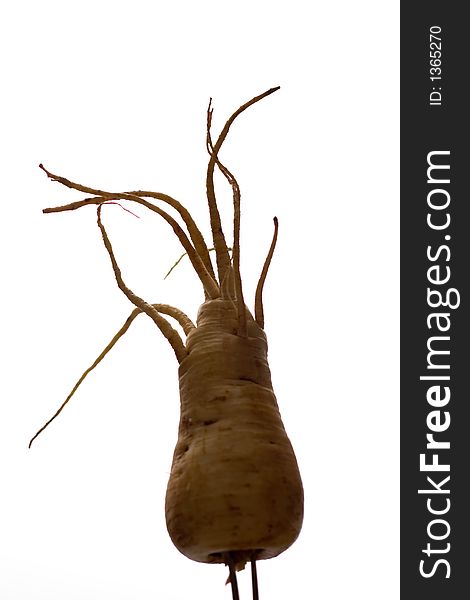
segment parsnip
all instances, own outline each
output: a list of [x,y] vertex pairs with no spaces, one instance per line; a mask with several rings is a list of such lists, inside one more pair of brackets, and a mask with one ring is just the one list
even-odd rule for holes
[[226,553],[231,552],[239,568],[252,556],[261,559],[274,557],[290,546],[298,536],[302,524],[303,504],[302,487],[295,457],[282,423],[272,386],[267,357],[267,344],[264,332],[247,311],[247,337],[237,335],[237,315],[230,300],[215,299],[205,302],[200,308],[196,328],[188,334],[186,346],[189,355],[181,362],[179,369],[181,412],[178,441],[175,450],[166,499],[166,516],[169,533],[176,547],[191,559],[209,563],[226,561]]
[[[97,205],[98,223],[119,287],[137,308],[93,364],[81,377],[59,410],[38,432],[31,441],[59,414],[85,377],[104,357],[128,328],[138,313],[145,312],[159,328],[172,346],[179,364],[181,412],[177,442],[167,489],[165,510],[168,531],[175,546],[188,558],[205,563],[226,563],[230,567],[232,586],[235,571],[241,569],[247,561],[272,558],[287,549],[296,539],[301,529],[303,516],[303,489],[295,455],[283,425],[273,390],[268,362],[262,298],[263,286],[276,243],[278,226],[276,217],[274,237],[256,290],[254,318],[244,303],[240,270],[240,189],[234,176],[220,161],[218,154],[233,121],[247,108],[278,89],[272,88],[241,106],[227,121],[215,144],[211,140],[212,108],[209,104],[207,119],[207,148],[210,155],[206,180],[207,193],[217,268],[213,269],[208,248],[189,212],[176,200],[164,194],[142,191],[115,193],[90,188],[52,174],[42,167],[49,177],[68,187],[93,195],[87,199],[43,211],[55,213],[88,205]],[[180,240],[203,286],[206,300],[199,309],[196,325],[180,310],[161,304],[149,304],[129,289],[124,282],[101,217],[102,205],[120,200],[136,202],[159,214],[169,223]],[[232,187],[234,210],[233,251],[231,256],[226,243],[215,197],[214,172],[217,166]],[[170,204],[178,212],[186,227],[189,237],[177,221],[146,198],[151,198]],[[187,337],[185,343],[163,315],[169,315],[180,323]]]

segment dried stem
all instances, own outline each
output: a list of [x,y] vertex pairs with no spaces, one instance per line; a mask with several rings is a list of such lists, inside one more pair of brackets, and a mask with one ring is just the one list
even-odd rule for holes
[[207,245],[200,231],[188,210],[180,203],[171,197],[164,194],[148,191],[139,191],[126,192],[132,195],[142,197],[149,197],[161,200],[166,202],[178,211],[187,227],[190,238],[194,245],[195,249],[211,276],[215,281],[215,276]]
[[[247,332],[247,326],[245,305],[242,286],[242,282],[240,270],[240,188],[236,179],[226,166],[222,164],[218,157],[216,157],[216,163],[220,170],[232,187],[234,215],[233,220],[233,252],[232,256],[234,285],[237,311],[238,325],[238,335],[246,338]],[[210,131],[210,127],[212,112],[208,111],[208,118],[207,149],[212,156],[213,150],[213,146]],[[231,279],[232,275],[231,270],[227,274]]]
[[[55,413],[35,434],[31,439],[28,447],[31,447],[33,442],[62,411],[65,406],[71,399],[84,380],[91,371],[95,369],[115,345],[121,337],[125,334],[136,317],[143,312],[140,308],[135,308],[128,317],[124,324],[95,360],[90,367],[87,368],[80,377],[63,403]],[[192,330],[195,326],[187,315],[178,309],[174,307],[164,304],[151,304],[155,309],[163,314],[167,314],[178,321],[186,335]]]
[[257,286],[255,294],[255,320],[261,328],[264,328],[264,314],[262,298],[262,294],[265,281],[274,252],[277,240],[278,232],[278,221],[277,217],[273,217],[274,227],[274,232],[270,248],[263,267]]
[[[178,265],[185,256],[187,256],[187,252],[185,252],[181,254],[181,255],[172,266],[169,270],[164,277],[164,280],[167,279],[172,272]],[[208,249],[209,251],[210,252],[215,250],[213,247]],[[232,252],[232,250],[231,246],[227,249]]]
[[209,298],[216,298],[220,296],[220,292],[219,287],[213,276],[206,267],[200,255],[176,220],[167,213],[155,205],[141,197],[130,193],[112,193],[96,189],[73,182],[63,177],[52,174],[41,165],[40,166],[52,180],[56,181],[69,188],[95,195],[94,197],[70,203],[66,205],[43,209],[44,213],[61,212],[69,210],[75,210],[83,206],[92,205],[99,205],[112,200],[129,200],[138,203],[159,214],[172,228],[186,251],[195,270]]
[[[213,244],[216,250],[216,260],[219,284],[225,280],[226,273],[228,272],[230,265],[230,258],[227,245],[223,231],[215,194],[214,181],[214,171],[216,159],[212,151],[210,153],[210,158],[207,171],[206,180],[206,190],[208,202]],[[207,144],[209,147],[211,121],[213,109],[211,107],[212,99],[210,99],[207,114]]]
[[124,282],[109,239],[104,226],[101,220],[101,213],[102,205],[100,204],[97,209],[97,222],[101,232],[104,244],[110,257],[115,276],[118,286],[130,301],[148,315],[152,319],[169,342],[173,349],[179,363],[186,357],[187,353],[186,349],[178,333],[160,313],[151,305],[138,296],[127,287]]
[[[220,216],[217,205],[214,188],[214,170],[217,163],[217,157],[221,147],[226,138],[233,121],[246,109],[267,96],[281,88],[275,87],[253,98],[238,108],[226,122],[215,144],[212,149],[207,171],[206,182],[207,194],[209,206],[210,219],[214,245],[216,249],[216,256],[218,271],[219,283],[223,280],[226,272],[230,265],[230,259],[221,224]],[[210,102],[207,117],[207,134],[209,139],[213,111]]]

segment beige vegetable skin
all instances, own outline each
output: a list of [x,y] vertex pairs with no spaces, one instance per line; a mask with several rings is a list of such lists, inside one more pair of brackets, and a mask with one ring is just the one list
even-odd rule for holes
[[[47,209],[43,212],[59,212],[89,205],[97,206],[98,224],[119,287],[136,307],[123,326],[91,366],[81,377],[57,412],[37,433],[30,442],[60,413],[89,372],[94,369],[125,332],[139,313],[144,312],[152,319],[171,345],[178,360],[181,411],[177,442],[167,489],[165,509],[168,532],[177,549],[190,559],[205,563],[224,563],[229,566],[233,597],[239,598],[235,573],[249,561],[255,570],[255,561],[275,557],[293,544],[300,532],[303,516],[303,489],[296,459],[283,425],[273,390],[268,362],[262,298],[263,286],[277,239],[278,223],[274,218],[274,236],[256,289],[254,317],[244,303],[240,270],[240,189],[235,178],[219,159],[219,151],[235,118],[247,108],[278,89],[272,88],[241,106],[227,121],[215,144],[211,140],[212,105],[207,112],[207,147],[209,155],[206,183],[210,218],[217,268],[213,268],[208,247],[190,214],[178,201],[165,194],[143,191],[116,193],[93,189],[54,175],[41,166],[48,176],[68,187],[89,194],[88,198],[63,206]],[[206,301],[200,307],[195,326],[181,310],[164,304],[149,304],[129,289],[125,284],[102,220],[102,205],[126,201],[140,204],[157,213],[169,223],[180,240],[203,286]],[[234,211],[232,256],[226,243],[215,198],[214,173],[216,166],[232,186]],[[178,212],[186,230],[172,217],[148,198],[169,204]],[[185,342],[163,314],[176,320],[184,331]],[[254,569],[253,597],[258,598],[256,574]]]
[[169,533],[176,547],[188,557],[201,562],[225,562],[226,553],[231,552],[238,568],[251,556],[261,559],[274,557],[290,546],[298,536],[302,521],[302,487],[295,457],[282,423],[272,386],[267,357],[267,345],[265,333],[247,312],[247,337],[237,335],[237,317],[231,301],[217,299],[204,302],[199,312],[196,329],[190,332],[187,341],[188,356],[181,362],[179,369],[181,412],[178,442],[176,446],[166,498],[166,517]]

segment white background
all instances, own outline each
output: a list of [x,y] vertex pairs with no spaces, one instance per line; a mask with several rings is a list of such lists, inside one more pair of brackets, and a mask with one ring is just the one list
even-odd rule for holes
[[[247,302],[251,305],[257,278],[272,236],[272,216],[280,221],[279,243],[265,289],[265,315],[274,385],[284,422],[295,449],[303,477],[306,498],[304,529],[294,546],[278,558],[258,564],[262,600],[297,598],[393,600],[398,594],[398,2],[346,2],[102,1],[62,2],[14,2],[0,11],[1,91],[0,165],[2,186],[1,230],[0,531],[0,599],[5,600],[138,600],[230,599],[226,568],[190,562],[172,546],[164,521],[164,497],[178,424],[177,366],[173,353],[152,322],[143,315],[84,384],[58,420],[27,450],[28,439],[61,403],[76,380],[122,324],[132,308],[116,286],[92,208],[43,216],[41,209],[84,197],[48,180],[38,164],[75,181],[109,190],[148,189],[172,194],[189,208],[205,233],[209,234],[205,192],[205,112],[210,95],[214,101],[214,136],[237,106],[272,86],[282,89],[244,113],[234,125],[220,157],[237,176],[242,190],[242,268]],[[102,212],[127,284],[147,301],[175,304],[194,318],[203,294],[186,258],[166,282],[162,277],[182,252],[170,228],[155,215],[137,206],[138,220],[114,205]],[[230,241],[231,191],[218,179],[217,192]],[[250,598],[248,570],[239,574],[242,600]]]

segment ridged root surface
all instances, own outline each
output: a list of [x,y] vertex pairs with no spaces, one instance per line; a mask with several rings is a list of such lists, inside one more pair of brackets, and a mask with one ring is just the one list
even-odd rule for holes
[[236,568],[241,569],[249,558],[264,559],[276,556],[288,548],[299,535],[303,518],[303,490],[296,459],[283,425],[272,386],[267,357],[267,343],[265,334],[247,310],[247,338],[237,335],[237,313],[231,302],[218,299],[205,302],[200,308],[196,328],[188,334],[187,345],[188,356],[180,363],[179,372],[181,411],[179,433],[166,495],[166,520],[169,533],[174,544],[185,556],[199,562],[212,563],[226,562],[227,552],[235,559]]

